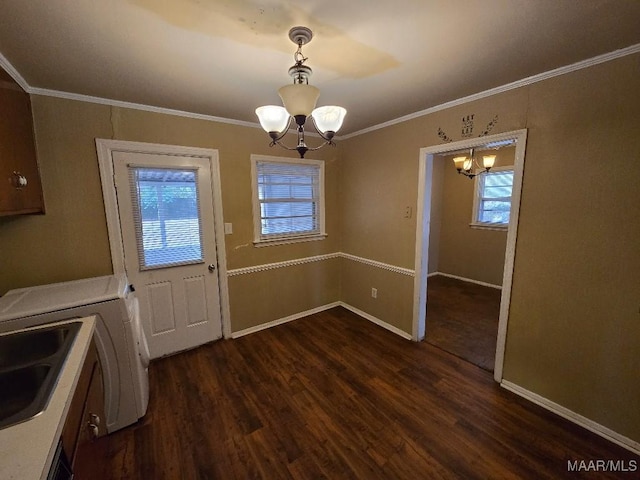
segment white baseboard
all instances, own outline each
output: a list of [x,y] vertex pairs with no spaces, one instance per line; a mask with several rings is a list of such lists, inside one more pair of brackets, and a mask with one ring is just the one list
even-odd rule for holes
[[346,303],[342,302],[338,302],[340,306],[341,306],[362,317],[381,327],[386,329],[397,335],[398,335],[405,339],[412,340],[412,336],[408,333],[373,316]]
[[493,284],[463,277],[451,274],[440,272],[432,272],[427,275],[428,278],[434,276],[439,275],[459,280],[476,284],[497,289],[502,290],[502,286],[500,285]]
[[369,314],[341,301],[338,301],[295,314],[279,319],[235,332],[231,332],[231,338],[235,339],[247,335],[295,320],[311,315],[339,306],[341,306],[366,319],[406,339],[411,340],[411,335]]
[[548,399],[508,381],[504,380],[499,384],[504,388],[546,409],[594,433],[635,453],[640,455],[640,443],[639,443],[616,432],[560,405]]
[[294,314],[283,318],[268,322],[252,327],[246,329],[231,333],[231,338],[235,339],[247,335],[298,319],[324,311],[341,305],[340,301],[328,304],[305,311]]

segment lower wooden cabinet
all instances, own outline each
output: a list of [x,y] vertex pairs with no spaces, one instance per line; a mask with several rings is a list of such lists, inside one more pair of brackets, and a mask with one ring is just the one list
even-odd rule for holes
[[93,471],[100,471],[102,467],[101,463],[105,460],[104,455],[94,455],[94,448],[95,440],[106,433],[104,406],[104,392],[102,371],[94,341],[91,345],[86,358],[62,433],[62,442],[64,451],[74,473],[74,478],[78,480],[91,479]]

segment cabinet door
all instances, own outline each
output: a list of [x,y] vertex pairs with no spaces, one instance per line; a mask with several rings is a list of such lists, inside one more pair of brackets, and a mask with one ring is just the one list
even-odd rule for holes
[[73,461],[74,478],[78,480],[92,480],[101,478],[101,473],[105,465],[107,452],[107,443],[100,441],[99,437],[106,434],[106,429],[104,409],[104,400],[103,377],[100,363],[96,362],[87,395],[82,422],[79,433],[75,457]]
[[87,354],[69,410],[62,434],[63,447],[66,455],[73,467],[85,445],[91,443],[94,438],[106,434],[106,426],[104,422],[104,392],[102,371],[94,341],[92,341]]
[[24,213],[44,213],[42,190],[36,156],[30,98],[10,76],[0,68],[0,215],[8,215]]
[[92,341],[83,366],[69,410],[62,433],[62,438],[63,448],[68,459],[72,464],[76,453],[80,432],[84,426],[84,414],[86,401],[91,384],[96,364],[98,363],[96,349]]

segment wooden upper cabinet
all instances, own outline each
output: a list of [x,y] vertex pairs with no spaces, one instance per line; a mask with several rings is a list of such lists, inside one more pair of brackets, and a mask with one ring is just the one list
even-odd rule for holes
[[0,67],[0,216],[33,213],[44,213],[44,203],[35,146],[30,96]]

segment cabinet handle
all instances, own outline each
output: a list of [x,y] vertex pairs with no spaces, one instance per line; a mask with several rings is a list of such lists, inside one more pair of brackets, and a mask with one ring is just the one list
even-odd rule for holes
[[20,190],[25,187],[27,186],[27,178],[19,172],[15,171],[14,171],[12,175],[9,180],[12,186],[17,189]]
[[91,434],[93,438],[97,438],[99,434],[99,427],[96,425],[92,423],[89,423],[88,426],[91,431]]
[[90,429],[92,437],[94,439],[98,437],[100,432],[99,430],[99,426],[101,422],[101,421],[100,417],[96,414],[91,413],[89,416],[90,417],[90,421],[88,423],[88,428]]
[[99,415],[92,413],[90,415],[90,423],[97,425],[100,425],[101,420],[99,416]]

